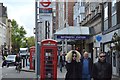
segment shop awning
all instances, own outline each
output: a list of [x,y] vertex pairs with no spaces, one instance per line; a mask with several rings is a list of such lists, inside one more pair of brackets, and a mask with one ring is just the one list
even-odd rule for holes
[[77,28],[77,26],[73,27],[74,26],[71,26],[64,28],[60,30],[56,31],[57,32],[53,34],[55,35],[57,39],[87,39],[88,38],[90,34],[89,31],[89,27],[82,27],[78,26]]

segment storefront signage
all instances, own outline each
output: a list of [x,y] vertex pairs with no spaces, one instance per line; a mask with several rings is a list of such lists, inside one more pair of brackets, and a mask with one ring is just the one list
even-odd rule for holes
[[74,39],[79,40],[84,39],[88,39],[90,37],[87,35],[57,35],[57,39]]

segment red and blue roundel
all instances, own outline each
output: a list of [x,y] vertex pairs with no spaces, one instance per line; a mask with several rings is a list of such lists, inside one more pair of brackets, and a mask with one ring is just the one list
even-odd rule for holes
[[43,7],[47,7],[51,4],[50,0],[42,0],[40,3]]

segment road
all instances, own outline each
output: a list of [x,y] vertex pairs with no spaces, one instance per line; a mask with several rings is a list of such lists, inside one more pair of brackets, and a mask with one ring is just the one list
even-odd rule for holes
[[10,66],[9,68],[5,67],[2,68],[1,65],[2,67],[2,57],[0,54],[0,80],[35,80],[36,75],[35,74],[34,72],[29,72],[21,71],[20,73],[16,72],[15,67],[16,66]]
[[8,68],[6,67],[2,68],[2,79],[0,80],[35,80],[35,76],[36,77],[34,72],[29,72],[21,71],[20,73],[16,72],[15,67],[16,66],[11,66]]

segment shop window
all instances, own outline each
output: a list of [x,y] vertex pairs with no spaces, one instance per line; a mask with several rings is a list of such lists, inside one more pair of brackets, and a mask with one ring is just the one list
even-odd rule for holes
[[98,58],[100,50],[100,47],[96,47],[96,58]]
[[116,67],[116,56],[114,51],[113,54],[113,66]]

